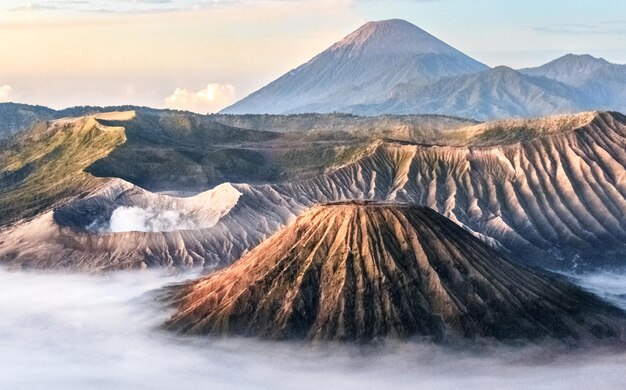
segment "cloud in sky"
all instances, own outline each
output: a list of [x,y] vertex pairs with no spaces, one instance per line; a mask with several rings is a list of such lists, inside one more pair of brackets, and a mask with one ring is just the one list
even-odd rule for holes
[[554,24],[546,26],[539,26],[534,29],[541,33],[572,35],[619,35],[626,34],[626,28],[623,27],[626,22],[625,20],[613,20],[611,21],[604,21],[593,23],[594,22],[586,23],[568,23]]
[[[205,0],[201,1],[197,0],[178,0],[175,2],[171,0],[117,0],[113,1],[101,0],[40,0],[33,2],[22,2],[18,0],[7,0],[15,6],[6,8],[11,11],[60,11],[83,13],[139,14],[144,13],[150,14],[156,12],[175,12],[201,9],[232,5],[249,5],[262,4],[274,2],[292,2],[296,3],[313,0]],[[5,7],[0,6],[0,11]]]
[[[7,9],[11,11],[64,11],[68,13],[109,14],[146,14],[176,12],[195,11],[227,7],[276,6],[283,6],[287,4],[298,6],[304,4],[313,4],[319,1],[333,3],[328,0],[175,0],[117,0],[113,1],[101,0],[42,0],[24,3],[17,0],[7,0],[8,2],[18,4]],[[372,0],[334,0],[338,5],[371,1]],[[440,0],[410,0],[414,1],[442,1]],[[0,11],[5,7],[0,6]]]
[[12,88],[10,85],[2,85],[4,86],[0,86],[0,102],[6,102],[10,101]]
[[60,8],[54,5],[39,3],[27,3],[25,5],[13,8],[12,11],[32,11],[53,10],[57,10]]
[[172,95],[168,96],[165,100],[165,104],[168,108],[191,111],[201,113],[213,113],[218,111],[235,102],[236,97],[235,88],[229,84],[210,83],[207,87],[196,92],[183,88],[177,88]]
[[[20,102],[38,104],[59,108],[77,105],[111,105],[132,104],[163,108],[167,97],[173,94],[176,88],[187,89],[187,96],[192,95],[212,82],[232,85],[239,96],[247,95],[290,69],[295,68],[350,32],[364,21],[354,13],[349,0],[281,1],[273,0],[257,4],[220,1],[217,6],[208,6],[186,11],[136,12],[126,10],[140,8],[125,0],[114,1],[92,0],[88,6],[77,5],[65,11],[9,12],[9,8],[24,5],[24,1],[16,0],[11,4],[0,3],[0,48],[11,56],[0,56],[0,85],[9,84],[17,91]],[[79,7],[93,10],[97,7],[108,7],[115,4],[120,13],[78,12]],[[148,8],[180,7],[193,1],[183,0]],[[171,103],[180,107],[181,91]],[[45,55],[45,67],[41,66],[41,55]],[[56,3],[60,8],[68,5]]]
[[[535,1],[536,6],[530,6],[525,2],[510,2],[510,7],[498,7],[498,0],[431,0],[276,0],[150,0],[1,0],[0,5],[0,48],[11,55],[0,56],[0,86],[6,84],[14,87],[12,99],[59,108],[75,105],[105,105],[134,104],[163,108],[165,96],[171,96],[176,88],[188,88],[186,100],[202,100],[194,96],[208,81],[234,85],[239,97],[245,96],[307,61],[369,20],[405,18],[469,55],[492,66],[504,64],[514,67],[537,66],[569,52],[588,53],[616,63],[626,63],[626,51],[621,41],[626,3],[612,0],[594,0],[594,7],[568,7],[567,0]],[[31,11],[11,12],[31,2]],[[608,24],[606,15],[614,15],[615,22]],[[39,9],[34,5],[52,6],[56,9]],[[551,26],[560,32],[540,31]],[[182,97],[180,90],[175,102],[178,106]]]
[[165,4],[173,2],[170,0],[131,0],[129,1],[133,3],[144,4]]

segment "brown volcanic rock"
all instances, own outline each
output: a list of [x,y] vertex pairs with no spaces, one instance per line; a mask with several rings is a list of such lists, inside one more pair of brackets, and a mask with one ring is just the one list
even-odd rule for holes
[[168,328],[189,334],[233,334],[277,339],[348,340],[366,341],[385,336],[403,338],[415,335],[431,336],[439,341],[449,335],[467,337],[493,337],[500,340],[512,339],[565,338],[573,340],[623,337],[625,314],[561,279],[511,262],[457,225],[428,208],[414,206],[382,203],[345,202],[314,207],[302,215],[291,225],[270,238],[229,267],[193,282],[172,287],[171,293],[179,311],[166,323]]

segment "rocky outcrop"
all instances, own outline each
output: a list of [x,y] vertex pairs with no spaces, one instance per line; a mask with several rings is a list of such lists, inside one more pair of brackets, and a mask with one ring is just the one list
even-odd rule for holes
[[468,338],[487,337],[504,340],[566,339],[575,342],[599,338],[619,339],[624,333],[625,314],[557,277],[515,264],[439,214],[427,208],[408,205],[352,202],[316,206],[300,216],[293,224],[271,237],[231,266],[196,281],[172,287],[169,292],[178,311],[167,323],[168,328],[187,334],[230,334],[278,339],[345,340],[368,341],[385,337],[428,336],[440,341],[456,337]]

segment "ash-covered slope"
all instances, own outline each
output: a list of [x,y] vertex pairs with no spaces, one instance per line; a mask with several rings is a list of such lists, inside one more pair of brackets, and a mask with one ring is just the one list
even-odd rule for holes
[[[241,193],[231,185],[225,184],[193,197],[181,198],[152,193],[119,179],[113,179],[105,182],[91,194],[40,214],[35,218],[0,230],[0,262],[12,268],[27,269],[62,269],[91,272],[159,267],[177,269],[190,269],[204,266],[208,269],[225,265],[219,255],[232,252],[241,253],[264,238],[251,232],[248,237],[243,226],[226,229],[215,224],[235,206]],[[277,222],[270,229],[277,230],[283,225]]]
[[424,84],[446,77],[478,72],[488,68],[408,22],[396,19],[368,23],[332,46],[305,64],[291,71],[263,88],[222,111],[228,114],[238,114],[265,113],[274,114],[316,112],[336,112],[338,107],[357,104],[373,103],[388,97],[393,87],[402,83]]
[[[102,188],[55,206],[52,212],[0,229],[0,262],[16,267],[67,268],[94,270],[161,266],[181,268],[199,266],[210,268],[228,265],[315,204],[342,200],[361,199],[407,202],[432,208],[456,222],[490,245],[507,252],[516,260],[541,266],[561,268],[623,265],[626,257],[626,117],[616,113],[586,113],[535,120],[511,120],[487,123],[441,133],[438,145],[410,142],[376,141],[362,157],[309,179],[284,183],[252,184],[224,184],[204,195],[233,200],[226,208],[218,207],[208,215],[198,211],[195,202],[152,193],[120,181],[105,181]],[[151,207],[157,212],[177,211],[196,220],[211,220],[192,229],[186,228],[146,231],[108,231],[106,227],[118,207]],[[93,230],[90,226],[105,226],[104,230]]]
[[[587,113],[578,115],[554,117],[535,120],[513,120],[489,123],[459,130],[449,135],[450,145],[383,143],[369,156],[326,175],[302,182],[273,186],[270,197],[279,199],[288,204],[295,202],[303,205],[347,199],[371,199],[408,202],[429,207],[454,220],[486,241],[507,251],[519,261],[538,265],[564,268],[624,264],[626,251],[626,117],[616,113]],[[244,195],[240,200],[241,205],[256,202]],[[225,218],[234,218],[237,214],[229,214]]]
[[546,338],[581,340],[600,338],[620,338],[624,331],[624,314],[561,279],[512,263],[458,226],[430,209],[407,205],[346,202],[315,207],[302,215],[290,226],[271,237],[230,267],[198,280],[171,288],[178,312],[167,323],[168,328],[185,333],[231,334],[279,339],[344,340],[368,341],[383,337],[429,336],[441,340],[450,336],[495,338],[499,340],[524,340]]

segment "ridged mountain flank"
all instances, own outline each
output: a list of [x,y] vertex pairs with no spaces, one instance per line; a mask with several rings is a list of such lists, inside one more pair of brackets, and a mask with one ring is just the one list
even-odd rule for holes
[[626,112],[626,65],[611,63],[602,58],[598,58],[588,55],[577,55],[569,54],[539,67],[524,69],[520,71],[531,76],[540,76],[578,88],[582,93],[582,103],[585,107],[597,109],[607,109]]
[[375,103],[388,97],[394,87],[401,83],[426,84],[447,77],[479,72],[488,68],[405,20],[394,19],[367,23],[308,62],[284,75],[278,79],[223,111],[228,114],[269,113],[273,114],[315,112],[334,112],[339,107]]
[[398,86],[394,91],[391,98],[379,104],[346,107],[341,111],[370,115],[376,115],[383,113],[404,114],[417,112],[460,116],[478,120],[501,119],[513,117],[535,118],[556,113],[573,113],[587,107],[583,101],[582,94],[573,87],[542,77],[533,77],[504,66],[500,66],[480,73],[446,78],[428,85],[422,85],[409,83]]
[[405,338],[416,335],[430,337],[439,341],[458,337],[465,338],[489,337],[501,340],[528,340],[548,337],[576,341],[599,338],[620,338],[624,331],[624,314],[560,278],[513,263],[452,222],[430,209],[411,205],[353,201],[316,206],[302,215],[290,226],[271,237],[230,267],[190,283],[172,287],[170,291],[179,311],[167,322],[167,327],[188,334],[232,334],[277,339],[342,340],[365,342],[384,337]]
[[[493,247],[498,248],[520,262],[545,268],[589,270],[623,266],[626,252],[626,116],[606,111],[528,120],[516,119],[459,127],[448,130],[428,130],[427,121],[405,117],[413,125],[360,118],[349,125],[367,133],[398,127],[400,133],[391,133],[390,139],[346,144],[339,138],[320,138],[334,142],[317,142],[306,133],[285,134],[289,137],[264,140],[267,132],[225,130],[207,123],[191,126],[192,132],[167,130],[157,124],[173,122],[169,114],[157,119],[138,114],[132,123],[119,122],[109,131],[91,133],[82,130],[82,126],[94,122],[87,117],[66,128],[61,123],[40,129],[52,137],[28,144],[42,132],[29,133],[1,158],[0,176],[0,226],[0,263],[16,268],[121,269],[151,267],[225,267],[287,225],[312,205],[347,200],[393,201],[426,206],[446,216]],[[198,222],[194,228],[156,229],[148,232],[110,229],[117,208],[151,209],[160,213],[175,211]],[[232,174],[237,183],[220,185],[193,198],[181,198],[145,191],[183,189],[186,183],[217,183],[230,180],[222,172]],[[301,175],[310,166],[328,167],[327,171],[309,177],[284,180],[273,167],[286,167],[283,172]],[[229,199],[227,208],[219,207],[207,214],[196,207],[215,197]],[[126,142],[95,163],[96,152],[111,142],[118,144],[126,137]],[[408,127],[419,124],[426,126],[401,142],[392,140]],[[75,131],[85,141],[75,144],[66,142]],[[216,152],[226,144],[224,136],[231,140],[227,155]],[[343,122],[328,118],[327,127],[343,126]],[[303,122],[293,117],[284,117],[291,127]],[[174,186],[160,189],[148,184],[168,182]],[[107,177],[97,181],[84,170]],[[259,179],[270,178],[273,182],[259,183]],[[226,159],[234,154],[242,158]],[[29,155],[38,158],[29,163]]]
[[539,67],[522,69],[521,72],[534,76],[543,76],[573,86],[582,86],[600,72],[608,68],[622,69],[626,73],[626,65],[611,64],[611,63],[602,58],[597,58],[590,55],[582,55],[568,54]]

